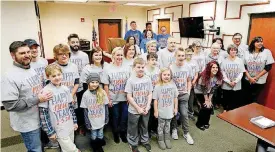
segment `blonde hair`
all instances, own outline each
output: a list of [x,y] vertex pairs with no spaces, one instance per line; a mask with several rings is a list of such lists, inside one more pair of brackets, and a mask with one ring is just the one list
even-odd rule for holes
[[146,49],[148,49],[148,47],[154,44],[158,45],[157,44],[157,41],[155,40],[151,40],[147,42],[146,45]]
[[189,48],[186,48],[185,50],[185,54],[190,53],[190,52],[193,53],[193,50]]
[[133,67],[134,67],[138,64],[144,65],[145,63],[145,61],[141,58],[136,58],[133,63]]
[[123,49],[120,47],[115,47],[112,51],[112,55],[111,53],[112,57],[112,63],[114,63],[114,57],[116,52],[118,51],[122,51],[122,55],[123,53]]
[[178,52],[184,52],[182,53],[186,54],[185,50],[181,47],[178,47],[175,53],[175,58],[177,56]]
[[[105,96],[104,91],[99,85],[96,90],[96,103],[99,105],[103,105],[104,103],[104,98]],[[90,89],[90,84],[88,84],[88,88]]]
[[63,44],[60,44],[56,45],[53,49],[54,58],[57,59],[58,54],[61,53],[66,53],[70,54],[70,50],[68,46]]
[[166,68],[161,68],[160,71],[158,78],[157,85],[161,85],[161,87],[164,83],[162,79],[162,73],[166,72],[164,71],[169,71],[170,73],[170,79],[169,83],[172,79],[172,71],[168,68],[164,67]]
[[45,69],[45,73],[47,77],[48,77],[54,73],[56,71],[60,71],[58,72],[62,73],[62,69],[57,65],[55,64],[52,64],[48,65]]

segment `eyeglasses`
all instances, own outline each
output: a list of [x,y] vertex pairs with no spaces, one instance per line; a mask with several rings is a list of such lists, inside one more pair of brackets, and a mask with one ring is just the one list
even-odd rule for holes
[[70,53],[59,53],[56,55],[61,56],[69,56]]

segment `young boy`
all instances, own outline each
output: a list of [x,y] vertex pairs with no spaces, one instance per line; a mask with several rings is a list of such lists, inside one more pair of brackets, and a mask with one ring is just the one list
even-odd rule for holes
[[76,110],[78,108],[76,103],[77,103],[76,97],[76,93],[79,85],[79,79],[78,66],[73,63],[69,62],[70,55],[70,51],[68,47],[68,46],[62,44],[56,45],[53,50],[54,57],[56,60],[56,62],[52,63],[58,65],[62,70],[63,78],[61,84],[68,87],[73,98],[73,104]]
[[62,71],[60,67],[54,64],[48,65],[45,71],[47,77],[50,81],[50,83],[44,87],[42,91],[51,91],[53,94],[53,98],[47,102],[41,103],[39,105],[40,116],[42,128],[46,133],[48,135],[49,139],[53,141],[57,140],[61,147],[62,151],[79,152],[79,151],[74,143],[74,130],[78,129],[77,121],[72,103],[73,99],[67,86],[61,85],[62,77]]
[[[158,76],[160,71],[159,67],[156,65],[158,65],[157,61],[158,59],[158,55],[155,53],[149,53],[147,56],[147,63],[145,67],[145,75],[151,78],[153,88],[153,90],[158,80]],[[149,120],[148,128],[149,132],[149,136],[155,135],[156,137],[157,133],[158,120],[154,117],[153,112],[154,114],[154,110],[153,101],[151,104],[150,114],[151,113]]]
[[[170,68],[172,72],[173,80],[175,83],[177,87],[179,93],[178,98],[178,107],[182,124],[183,132],[184,132],[183,136],[186,140],[188,144],[193,145],[194,141],[189,132],[189,128],[188,109],[188,102],[190,94],[191,88],[191,73],[192,69],[184,62],[185,60],[185,53],[184,49],[180,47],[181,48],[178,48],[175,54],[176,60],[176,62],[171,64]],[[177,128],[177,123],[173,117],[171,126],[172,130],[172,138],[174,139],[178,139]]]
[[192,57],[193,55],[193,50],[189,48],[188,48],[186,49],[185,50],[186,55],[186,59],[185,63],[189,66],[190,66],[192,70],[191,73],[191,79],[192,87],[189,98],[188,103],[188,116],[191,120],[195,121],[194,112],[193,104],[194,104],[195,97],[194,88],[196,84],[198,77],[199,70],[199,66],[195,60],[194,61]]
[[135,73],[135,75],[131,76],[128,80],[126,84],[125,91],[127,94],[127,98],[129,102],[128,115],[127,139],[130,147],[133,152],[139,152],[138,147],[139,140],[141,142],[143,146],[148,150],[146,151],[151,151],[151,145],[149,144],[148,125],[148,124],[150,113],[149,111],[151,106],[152,94],[153,88],[151,79],[147,76],[144,75],[144,73],[145,61],[141,58],[137,58],[136,60],[135,58],[133,65]]

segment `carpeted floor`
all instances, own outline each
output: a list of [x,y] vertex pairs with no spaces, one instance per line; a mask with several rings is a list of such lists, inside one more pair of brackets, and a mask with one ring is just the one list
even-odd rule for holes
[[[179,140],[172,140],[172,146],[173,146],[171,150],[166,150],[164,151],[179,152],[242,152],[254,152],[256,144],[256,138],[249,134],[223,121],[215,116],[220,112],[215,110],[215,115],[212,115],[210,125],[211,123],[210,129],[203,131],[196,128],[194,121],[189,120],[190,128],[190,132],[194,139],[195,143],[194,145],[188,145],[182,136],[182,131],[180,128],[179,135]],[[8,114],[6,111],[1,111],[1,152],[25,152],[26,150],[20,136],[17,132],[13,132],[9,125]],[[130,152],[128,145],[124,143],[116,144],[112,139],[112,135],[109,128],[105,132],[107,144],[103,149],[107,152]],[[89,135],[84,136],[80,135],[76,135],[76,144],[83,152],[87,152],[91,151],[89,144]],[[158,147],[156,138],[154,136],[150,142],[152,146],[152,152],[161,151]],[[61,150],[46,150],[46,152],[58,152]],[[145,152],[146,150],[140,146],[140,151]]]

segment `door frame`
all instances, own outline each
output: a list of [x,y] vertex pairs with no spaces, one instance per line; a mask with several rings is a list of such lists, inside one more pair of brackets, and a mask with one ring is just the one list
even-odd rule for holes
[[266,13],[254,13],[250,14],[250,18],[248,32],[247,41],[247,45],[249,45],[249,40],[250,34],[252,23],[252,19],[259,18],[266,18],[275,17],[275,12],[270,12]]
[[[159,20],[169,20],[170,26],[171,27],[171,19],[169,18],[159,18],[158,20],[157,18],[158,24],[158,30],[157,30],[158,32],[160,27],[159,26]],[[171,28],[169,30],[171,32],[170,30]],[[169,32],[169,34],[170,34],[170,33]]]
[[121,19],[98,19],[98,26],[99,28],[99,24],[102,23],[118,23],[118,32],[120,38],[122,34],[121,33]]

